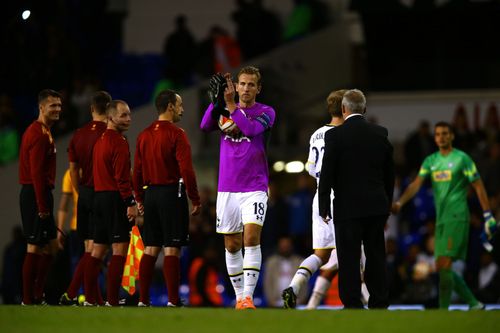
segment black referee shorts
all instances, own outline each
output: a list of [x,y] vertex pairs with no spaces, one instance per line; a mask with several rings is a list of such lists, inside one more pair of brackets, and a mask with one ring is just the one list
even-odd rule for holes
[[183,186],[179,196],[178,184],[174,185],[157,185],[149,186],[145,192],[144,203],[144,215],[143,238],[145,246],[166,247],[175,247],[179,248],[188,244],[189,240],[189,235],[188,231],[189,225],[189,211],[187,199],[184,187]]
[[36,201],[36,197],[33,185],[22,185],[20,196],[20,206],[23,230],[25,236],[28,244],[43,246],[49,243],[49,241],[54,239],[57,237],[57,233],[54,216],[53,215],[53,197],[51,189],[47,189],[46,196],[50,211],[49,217],[45,219],[41,219],[38,215],[38,209]]
[[95,226],[95,232],[93,236],[94,243],[101,244],[108,244],[129,242],[130,238],[129,233],[133,224],[127,220],[127,208],[118,191],[103,191],[101,192],[95,192],[94,197],[93,222]]
[[79,192],[77,206],[77,233],[81,240],[93,239],[93,235],[95,234],[95,229],[92,215],[93,210],[94,190],[93,188],[85,186],[79,186]]

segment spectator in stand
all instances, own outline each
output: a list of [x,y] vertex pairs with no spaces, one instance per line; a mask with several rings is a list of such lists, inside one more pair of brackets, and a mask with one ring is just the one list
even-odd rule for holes
[[72,86],[69,99],[72,109],[75,113],[74,117],[76,118],[75,120],[76,126],[80,126],[90,120],[88,110],[89,101],[91,101],[98,86],[89,78],[84,78],[77,77],[73,79]]
[[483,178],[485,187],[487,191],[491,197],[490,199],[493,210],[497,210],[500,206],[500,142],[496,142],[491,145],[488,149],[487,155],[488,153],[487,159],[483,161],[479,167]]
[[323,2],[316,0],[294,0],[294,8],[287,21],[285,26],[284,35],[284,40],[292,40],[297,39],[311,32],[322,28],[326,26],[330,20],[329,17],[329,9]]
[[275,250],[275,247],[281,237],[289,236],[289,228],[288,205],[280,187],[274,180],[271,180],[269,184],[269,195],[268,208],[265,219],[266,228],[263,229],[261,238],[262,254],[264,262]]
[[[265,263],[263,287],[268,306],[275,307],[283,307],[283,301],[281,295],[281,291],[288,287],[291,280],[295,274],[297,268],[303,260],[302,257],[294,253],[292,239],[289,237],[281,237],[277,243],[276,252],[267,259]],[[297,304],[304,304],[307,300],[308,288],[302,288],[297,296]]]
[[293,40],[301,37],[305,35],[310,32],[311,28],[312,16],[312,10],[309,5],[307,0],[294,0],[294,7],[292,12],[287,20],[286,25],[285,23],[284,38],[286,40]]
[[314,179],[310,177],[307,173],[301,173],[297,179],[297,189],[287,197],[289,224],[290,235],[292,238],[296,247],[297,252],[301,255],[309,255],[312,247],[312,231],[311,227],[312,215],[312,204],[315,193],[314,188]]
[[469,154],[471,154],[474,149],[476,145],[476,141],[473,134],[470,129],[468,120],[466,110],[463,104],[459,104],[456,109],[454,115],[452,124],[453,128],[453,132],[455,133],[455,138],[452,144],[457,148],[462,150]]
[[215,54],[214,47],[214,30],[212,26],[207,36],[198,44],[197,49],[197,57],[195,65],[195,69],[197,74],[202,77],[208,77],[214,73]]
[[407,168],[407,174],[414,175],[418,170],[424,158],[436,150],[436,146],[433,139],[430,128],[429,122],[424,120],[420,122],[417,129],[409,136],[405,142],[404,147],[404,151],[405,161]]
[[212,243],[207,245],[204,250],[203,255],[194,259],[191,264],[189,270],[189,302],[190,306],[215,307],[219,307],[223,305],[223,301],[221,294],[218,290],[219,280],[220,280],[218,262],[219,262],[216,247],[214,243]]
[[207,186],[203,186],[199,191],[201,207],[200,214],[191,217],[189,225],[190,242],[189,253],[190,257],[194,258],[203,256],[205,250],[208,246],[210,244],[218,239],[215,233],[215,226],[212,221],[216,220],[216,206],[212,189]]
[[173,33],[166,37],[163,53],[166,61],[166,65],[169,73],[171,73],[174,84],[177,88],[188,86],[191,82],[191,76],[195,58],[196,46],[193,36],[187,26],[187,18],[183,15],[178,15],[175,20],[176,29]]
[[497,142],[500,142],[500,121],[498,115],[497,108],[495,103],[491,103],[487,111],[486,116],[484,120],[484,124],[482,128],[478,129],[478,131],[482,141],[484,141],[485,149],[486,150],[492,145]]
[[435,268],[433,256],[434,250],[434,236],[430,235],[424,239],[424,250],[417,244],[410,245],[407,264],[408,264],[407,269],[403,274],[405,274],[407,279],[407,284],[402,296],[403,303],[412,304],[416,303],[423,304],[427,307],[437,307],[437,277],[435,273]]
[[231,72],[241,64],[241,51],[238,42],[223,28],[217,25],[215,25],[210,28],[209,34],[200,44],[198,47],[198,57],[196,65],[197,72],[202,76],[208,76],[214,73],[222,73]]
[[258,30],[254,33],[259,36],[266,36],[266,38],[260,38],[257,40],[259,44],[257,48],[263,53],[267,52],[278,46],[282,41],[283,29],[282,24],[277,14],[271,11],[264,8],[263,4],[263,0],[253,0],[253,4],[255,15],[260,23],[256,27]]
[[236,25],[236,37],[239,44],[241,45],[243,58],[245,60],[249,60],[262,53],[262,50],[258,47],[260,38],[262,40],[262,36],[256,33],[254,29],[260,26],[259,17],[255,14],[254,7],[248,0],[236,0],[237,10],[232,13],[232,19]]
[[400,297],[402,293],[404,287],[403,282],[399,273],[399,268],[401,264],[401,259],[398,250],[398,244],[396,240],[397,239],[389,238],[386,241],[386,262],[388,282],[389,292],[389,302],[392,304],[396,304],[401,302]]
[[[236,0],[237,10],[232,13],[232,19],[236,25],[236,37],[242,49],[243,59],[248,60],[267,52],[280,44],[282,39],[282,26],[278,16],[274,13],[264,8],[262,0],[253,0],[249,1],[241,0]],[[261,36],[267,36],[264,38]]]
[[241,65],[241,52],[240,47],[237,41],[233,38],[230,35],[226,30],[218,26],[213,26],[212,31],[214,46],[215,65],[214,72],[219,73],[217,72],[223,73],[230,72]]
[[5,164],[17,158],[18,153],[19,141],[18,134],[15,128],[13,121],[14,115],[10,98],[7,94],[1,94],[0,97],[0,167]]

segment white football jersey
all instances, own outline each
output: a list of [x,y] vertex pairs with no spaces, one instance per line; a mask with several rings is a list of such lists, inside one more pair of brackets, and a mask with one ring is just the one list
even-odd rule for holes
[[310,139],[309,155],[306,164],[306,169],[311,176],[315,177],[318,182],[321,170],[325,144],[324,136],[327,131],[336,127],[332,125],[325,125],[316,130],[312,135]]
[[[325,223],[319,214],[318,197],[318,191],[317,189],[313,200],[312,213],[312,221],[313,249],[335,249],[335,236],[333,222]],[[332,125],[325,125],[316,130],[312,135],[310,139],[310,144],[308,160],[306,163],[306,169],[311,176],[315,177],[318,184],[321,170],[325,144],[324,136],[327,131],[335,127]],[[333,197],[333,190],[331,191],[330,210],[333,214],[333,207],[332,203]]]

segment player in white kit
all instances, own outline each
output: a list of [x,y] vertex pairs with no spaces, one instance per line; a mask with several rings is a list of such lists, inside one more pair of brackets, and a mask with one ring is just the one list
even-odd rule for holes
[[[324,222],[319,213],[317,190],[313,200],[312,215],[313,253],[302,262],[290,283],[289,287],[283,290],[282,295],[285,308],[296,308],[296,296],[303,287],[306,286],[308,281],[315,272],[324,264],[336,272],[338,265],[335,247],[335,237],[333,221]],[[327,131],[343,123],[341,108],[342,99],[346,90],[339,90],[331,92],[327,99],[327,107],[331,117],[330,123],[316,130],[311,137],[308,160],[306,164],[306,168],[311,176],[315,177],[319,183],[320,173],[325,143],[324,142],[324,136]]]

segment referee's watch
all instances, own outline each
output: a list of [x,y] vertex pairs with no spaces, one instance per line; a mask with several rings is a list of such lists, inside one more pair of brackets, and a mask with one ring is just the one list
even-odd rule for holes
[[136,205],[136,200],[135,202],[134,196],[130,196],[125,199],[124,200],[125,203],[127,207],[131,207]]

